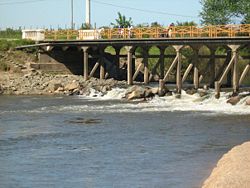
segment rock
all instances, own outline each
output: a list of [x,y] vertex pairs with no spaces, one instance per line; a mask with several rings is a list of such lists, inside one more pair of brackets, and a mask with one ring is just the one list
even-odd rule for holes
[[227,100],[227,103],[229,103],[233,105],[235,105],[240,101],[241,97],[239,96],[235,96],[230,98]]
[[200,97],[204,97],[204,96],[208,95],[208,92],[204,90],[198,92],[200,96]]
[[249,96],[246,100],[246,105],[250,105],[250,98]]
[[79,83],[75,82],[71,82],[73,83],[70,83],[65,86],[65,90],[72,91],[78,88],[79,87]]
[[3,92],[3,88],[0,84],[0,94],[3,94],[4,90]]
[[153,93],[151,88],[147,88],[145,91],[144,96],[146,98],[150,98],[155,96],[155,94]]
[[250,187],[250,142],[247,142],[243,144],[235,147],[221,158],[214,169],[213,170],[210,176],[204,183],[202,187],[203,188],[228,188],[226,187],[235,188],[246,188]]
[[58,90],[58,88],[62,87],[61,83],[60,83],[57,81],[50,81],[48,84],[47,90],[53,92]]
[[157,95],[159,91],[159,88],[151,88],[151,92],[155,95]]
[[134,91],[128,94],[126,98],[129,100],[131,100],[143,98],[145,97],[144,93],[146,92],[142,92],[138,90],[137,90],[135,91]]
[[186,93],[190,95],[192,95],[198,92],[197,91],[197,90],[193,88],[190,88],[186,90]]

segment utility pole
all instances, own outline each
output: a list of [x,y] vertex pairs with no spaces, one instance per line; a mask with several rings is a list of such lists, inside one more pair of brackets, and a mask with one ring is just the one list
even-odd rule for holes
[[90,10],[90,0],[86,0],[86,14],[85,21],[86,25],[90,27],[91,26],[90,15],[91,15]]
[[74,11],[73,0],[71,0],[71,28],[73,31],[74,27]]

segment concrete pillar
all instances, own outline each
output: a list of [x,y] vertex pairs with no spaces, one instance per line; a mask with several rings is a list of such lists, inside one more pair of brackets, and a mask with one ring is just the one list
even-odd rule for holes
[[240,46],[241,45],[228,45],[232,50],[232,56],[234,57],[233,72],[233,93],[238,93],[239,89],[239,78],[238,63],[238,50]]
[[164,86],[165,88],[165,83],[161,78],[159,81],[159,91],[158,92],[159,96],[161,96],[165,95]]
[[215,78],[216,74],[215,76],[216,73],[215,70],[216,72],[215,63],[215,59],[216,59],[215,57],[216,47],[209,47],[210,51],[210,55],[209,68],[209,83],[210,87],[214,87]]
[[164,78],[164,74],[165,64],[164,63],[165,59],[164,55],[165,57],[165,47],[161,46],[160,48],[159,46],[160,51],[160,55],[159,59],[160,63],[160,79],[163,79]]
[[[226,83],[227,87],[231,87],[232,85],[232,80],[233,70],[230,70],[227,75],[227,85]],[[227,54],[227,59],[229,59],[229,62],[227,63],[229,63],[232,57],[232,53],[230,50]]]
[[181,70],[182,65],[181,60],[181,55],[180,51],[183,46],[181,45],[177,45],[179,46],[172,46],[175,48],[178,60],[177,61],[177,65],[176,80],[176,85],[177,93],[180,94],[181,94],[182,86]]
[[83,51],[83,62],[84,66],[82,67],[84,67],[83,74],[85,82],[87,79],[88,81],[88,51],[89,47],[81,47],[81,48]]
[[143,48],[143,57],[144,71],[144,84],[148,84],[149,82],[149,74],[148,59],[148,48]]
[[199,88],[199,71],[198,67],[199,59],[198,54],[199,56],[199,50],[201,47],[201,45],[193,45],[191,46],[194,52],[193,60],[194,70],[193,80],[194,88],[197,89]]
[[99,48],[100,60],[100,79],[105,79],[105,63],[103,59],[104,57],[104,48]]
[[132,50],[133,52],[133,47],[131,46],[126,46],[127,54],[127,81],[128,85],[132,85],[133,83],[133,75],[132,66],[132,62],[133,56],[132,58],[133,53]]
[[86,0],[86,11],[85,22],[89,27],[91,25],[91,21],[90,17],[91,15],[90,0]]
[[116,71],[116,79],[119,80],[120,80],[120,53],[121,47],[114,47],[116,53],[115,57]]

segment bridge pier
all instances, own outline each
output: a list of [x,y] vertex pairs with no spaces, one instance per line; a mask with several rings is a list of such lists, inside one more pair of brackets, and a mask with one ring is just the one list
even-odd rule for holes
[[199,45],[195,45],[191,46],[194,52],[193,59],[193,65],[194,69],[193,67],[194,72],[193,77],[193,81],[194,89],[196,89],[196,91],[199,87],[199,71],[198,67],[199,61],[199,49],[202,47]]
[[220,79],[220,80],[215,82],[215,90],[216,94],[215,97],[218,98],[220,97],[220,88],[223,82],[231,69],[233,69],[233,94],[237,94],[239,90],[239,86],[238,65],[238,50],[240,47],[240,45],[228,45],[228,46],[232,51],[232,57],[230,61],[222,75]]
[[104,48],[100,48],[99,51],[100,57],[99,61],[100,65],[100,79],[105,79],[105,73],[106,73],[105,69],[104,54]]
[[215,61],[216,59],[215,54],[217,47],[218,46],[208,46],[208,47],[210,51],[210,59],[208,63],[209,63],[209,85],[210,87],[214,87],[215,80],[216,70],[215,65]]
[[133,46],[126,46],[127,54],[127,81],[128,85],[132,85],[133,83],[133,70],[132,66],[133,56]]
[[150,50],[146,47],[144,48],[143,49],[143,57],[144,71],[144,84],[148,84],[149,82],[149,74],[148,59],[148,50]]
[[89,47],[84,46],[86,47],[81,47],[81,48],[83,51],[83,61],[84,67],[83,65],[84,68],[83,73],[85,74],[83,74],[85,82],[86,81],[88,80],[88,57],[89,59],[88,55],[89,57],[88,51]]

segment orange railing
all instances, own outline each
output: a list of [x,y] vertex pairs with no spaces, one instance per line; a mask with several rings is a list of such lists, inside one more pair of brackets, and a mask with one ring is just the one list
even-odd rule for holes
[[[202,27],[190,26],[174,26],[170,28],[156,27],[134,28],[130,29],[126,28],[112,28],[108,29],[92,30],[93,32],[82,30],[45,30],[45,39],[50,40],[83,40],[87,39],[87,40],[91,39],[90,35],[95,39],[118,39],[139,38],[137,39],[146,38],[160,38],[164,37],[179,38],[209,37],[235,37],[246,36],[250,37],[250,24],[243,25],[228,25],[206,26]],[[86,35],[84,34],[86,31]],[[88,38],[84,37],[88,36]]]

